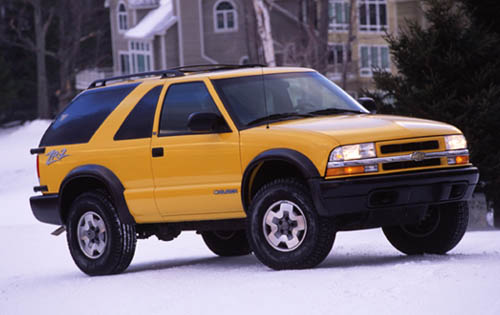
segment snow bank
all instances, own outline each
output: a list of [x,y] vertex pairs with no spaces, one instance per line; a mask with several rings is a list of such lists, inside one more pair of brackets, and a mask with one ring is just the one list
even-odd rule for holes
[[126,37],[130,39],[148,39],[153,37],[154,35],[162,33],[168,29],[175,24],[177,20],[176,16],[174,16],[172,0],[161,0],[159,7],[151,11],[135,26],[128,30],[125,34]]
[[41,120],[36,120],[14,128],[0,130],[0,225],[32,224],[38,221],[33,217],[29,203],[29,197],[34,194],[33,187],[39,184],[36,173],[36,161],[35,156],[30,154],[29,150],[38,146],[40,140],[51,121]]

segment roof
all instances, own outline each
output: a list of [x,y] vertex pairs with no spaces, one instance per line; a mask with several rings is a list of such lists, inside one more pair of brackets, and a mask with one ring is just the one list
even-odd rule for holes
[[159,7],[151,11],[135,26],[130,29],[125,33],[125,37],[132,39],[149,39],[156,35],[162,34],[177,22],[177,18],[174,14],[173,5],[172,0],[160,0],[160,4]]
[[[105,86],[116,85],[134,82],[142,82],[146,80],[156,80],[160,79],[167,80],[174,78],[181,80],[204,79],[204,78],[217,79],[247,76],[296,72],[305,72],[316,71],[312,69],[297,67],[267,67],[255,64],[256,65],[212,65],[190,66],[180,67],[150,72],[132,74],[115,77],[96,80],[90,84],[89,89],[100,88]],[[194,69],[203,69],[200,67],[207,67],[206,70],[195,71]],[[208,68],[216,66],[212,69]]]

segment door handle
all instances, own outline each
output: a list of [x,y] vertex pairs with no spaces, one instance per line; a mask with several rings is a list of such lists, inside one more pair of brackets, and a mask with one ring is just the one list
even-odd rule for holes
[[162,157],[164,155],[164,151],[163,147],[158,147],[156,148],[152,148],[152,157]]

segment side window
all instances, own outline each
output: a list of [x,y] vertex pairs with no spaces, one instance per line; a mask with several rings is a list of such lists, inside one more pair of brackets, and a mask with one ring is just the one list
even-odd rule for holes
[[92,89],[85,91],[78,96],[68,105],[64,111],[59,114],[47,130],[41,140],[40,146],[46,146],[85,143],[89,141],[95,132],[109,115],[121,102],[139,83]]
[[113,140],[137,139],[142,138],[150,138],[152,134],[152,131],[156,106],[163,86],[157,86],[148,92],[137,104],[127,117],[115,135]]
[[191,133],[187,126],[189,115],[195,112],[208,112],[220,114],[208,91],[203,82],[190,82],[171,85],[168,90],[164,101],[160,121],[160,136],[165,136],[177,134],[187,134]]

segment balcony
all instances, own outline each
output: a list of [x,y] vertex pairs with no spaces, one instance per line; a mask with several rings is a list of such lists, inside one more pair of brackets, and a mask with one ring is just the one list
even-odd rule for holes
[[160,2],[160,0],[129,0],[129,7],[135,9],[147,9],[156,8],[159,6]]

